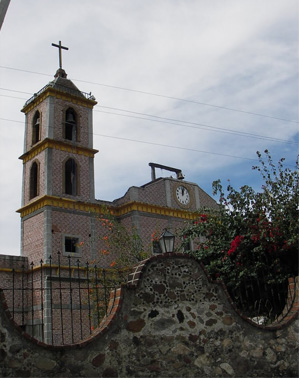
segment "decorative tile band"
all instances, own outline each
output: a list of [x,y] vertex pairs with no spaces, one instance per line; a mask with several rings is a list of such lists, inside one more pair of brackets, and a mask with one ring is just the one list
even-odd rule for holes
[[32,148],[27,152],[20,156],[19,159],[23,160],[23,164],[24,164],[32,159],[43,151],[49,148],[76,154],[85,156],[93,158],[98,151],[98,150],[93,149],[76,145],[72,145],[61,141],[56,141],[47,138],[42,141]]
[[[95,215],[103,213],[103,208],[101,204],[82,202],[66,198],[62,198],[46,195],[19,209],[16,211],[23,217],[27,216],[47,206],[64,209],[82,212]],[[183,210],[164,207],[133,201],[116,207],[107,205],[107,207],[113,216],[122,216],[135,211],[145,213],[190,220],[196,219],[196,213]]]

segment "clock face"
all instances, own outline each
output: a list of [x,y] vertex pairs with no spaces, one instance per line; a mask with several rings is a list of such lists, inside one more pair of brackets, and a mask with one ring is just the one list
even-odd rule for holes
[[184,186],[181,185],[177,187],[176,192],[176,196],[178,201],[183,205],[188,205],[190,201],[190,195],[188,191]]

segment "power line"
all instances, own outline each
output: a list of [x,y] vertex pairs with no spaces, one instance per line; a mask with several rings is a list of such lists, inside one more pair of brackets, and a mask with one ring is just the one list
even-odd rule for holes
[[0,97],[3,97],[16,99],[25,100],[24,98],[16,97],[15,96],[3,95],[0,94]]
[[104,134],[94,134],[94,135],[103,137],[127,141],[140,143],[149,145],[153,145],[157,146],[170,148],[182,150],[195,152],[200,153],[209,154],[234,158],[253,161],[257,161],[257,159],[250,158],[233,155],[219,153],[206,151],[183,147],[170,145],[153,142],[143,141],[135,139],[119,137],[106,135]]
[[[257,161],[257,159],[250,158],[233,155],[219,153],[215,152],[211,152],[207,151],[194,149],[190,148],[171,145],[153,142],[145,141],[129,138],[120,137],[103,134],[93,133],[94,136],[96,136],[113,139],[138,143],[163,147],[188,151],[213,155],[221,156],[240,159],[252,161]],[[0,120],[11,121],[21,123],[23,123],[19,121],[9,120],[2,118],[0,118]]]
[[[143,115],[150,118],[135,116],[130,115],[104,111],[100,110],[93,110],[96,112],[115,115],[119,116],[145,120],[149,121],[175,125],[178,126],[192,128],[200,130],[204,130],[224,133],[237,135],[247,137],[275,142],[290,144],[298,144],[297,142],[289,141],[284,139],[265,136],[266,135],[255,134],[246,132],[238,131],[231,129],[223,128],[200,123],[193,122],[157,116],[145,113],[132,111],[124,109],[117,108],[97,105],[97,107],[114,110],[139,115]],[[23,93],[31,94],[32,93],[0,88],[2,90]],[[26,100],[25,98],[21,98],[12,96],[0,95],[0,96],[21,99]]]
[[169,124],[196,129],[203,130],[233,134],[246,137],[250,137],[255,139],[259,139],[290,144],[297,144],[296,142],[285,140],[285,139],[270,137],[262,135],[245,132],[208,125],[199,123],[168,118],[142,113],[121,109],[112,107],[100,106],[102,108],[110,109],[139,115],[143,115],[148,117],[152,117],[155,119],[146,118],[142,117],[116,113],[112,112],[108,112],[99,110],[94,110],[95,112],[99,112],[107,114],[110,114],[139,119]]
[[[72,80],[79,82],[115,89],[132,92],[146,95],[169,99],[172,100],[179,101],[196,104],[220,109],[224,110],[237,112],[245,114],[257,116],[283,121],[295,123],[299,123],[298,121],[277,117],[259,113],[251,112],[239,109],[222,106],[197,101],[188,99],[171,96],[150,92],[123,87],[106,84],[89,81],[78,79],[73,78]],[[4,66],[0,66],[0,68],[24,72],[34,74],[52,77],[52,75],[47,74],[34,71],[19,69],[11,67]]]
[[20,123],[24,124],[24,122],[22,121],[8,119],[4,118],[0,118],[0,120],[12,122]]
[[[297,145],[298,143],[291,141],[270,137],[264,136],[260,136],[256,134],[252,134],[244,132],[240,132],[227,129],[223,129],[211,126],[205,125],[200,126],[184,125],[178,122],[186,123],[190,123],[196,125],[201,125],[192,122],[184,121],[177,120],[177,122],[168,122],[166,118],[161,117],[157,117],[158,119],[153,119],[142,117],[116,113],[112,112],[108,112],[99,110],[93,110],[96,112],[108,114],[125,117],[144,120],[154,122],[179,126],[184,127],[194,128],[198,130],[202,130],[218,132],[246,137],[274,142],[278,143],[295,144]],[[22,123],[24,122],[4,118],[0,118],[2,120],[14,122]],[[116,109],[117,108],[105,107],[104,108]],[[131,112],[137,114],[145,114],[143,113]],[[152,117],[156,116],[148,115],[148,116]],[[93,135],[97,135],[95,132]],[[121,110],[124,111],[126,110]],[[129,112],[131,111],[126,111]]]
[[9,89],[5,88],[0,88],[2,90],[8,91],[11,92],[20,93],[27,94],[32,96],[32,93],[31,92],[27,92],[16,90]]
[[299,121],[291,120],[272,116],[259,113],[251,112],[234,108],[232,108],[211,104],[197,101],[193,100],[170,96],[155,93],[138,90],[121,87],[98,83],[86,81],[76,79],[72,79],[75,81],[102,86],[110,88],[116,89],[133,92],[148,95],[163,98],[179,101],[196,104],[220,109],[224,110],[237,112],[245,114],[257,116],[283,121],[294,123],[299,123]]

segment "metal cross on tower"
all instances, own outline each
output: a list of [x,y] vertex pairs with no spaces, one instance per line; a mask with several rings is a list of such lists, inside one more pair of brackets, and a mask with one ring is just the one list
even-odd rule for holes
[[62,69],[62,57],[61,50],[63,49],[68,50],[68,47],[65,47],[61,45],[61,41],[60,40],[58,45],[53,43],[52,42],[52,46],[57,47],[59,50],[59,68]]

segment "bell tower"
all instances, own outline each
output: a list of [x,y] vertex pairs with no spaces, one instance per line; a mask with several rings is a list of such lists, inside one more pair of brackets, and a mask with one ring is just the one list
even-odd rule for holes
[[95,203],[94,178],[94,156],[98,151],[93,149],[93,130],[92,109],[97,103],[92,95],[81,92],[67,76],[61,62],[61,50],[66,49],[59,41],[59,45],[52,44],[59,49],[59,67],[52,81],[46,85],[26,102],[22,110],[25,114],[25,126],[24,153],[20,158],[23,162],[23,176],[22,207],[18,210],[21,215],[21,254],[35,263],[39,263],[41,259],[45,261],[54,251],[82,256],[82,252],[77,246],[92,235],[92,217],[88,217],[86,211],[80,213],[80,209],[84,207],[84,203]]

